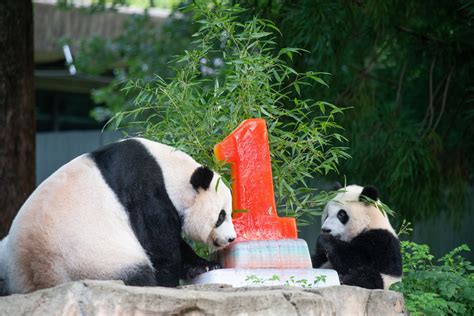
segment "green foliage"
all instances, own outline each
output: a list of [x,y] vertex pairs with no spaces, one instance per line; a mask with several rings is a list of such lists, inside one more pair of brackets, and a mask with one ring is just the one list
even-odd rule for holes
[[[440,0],[429,5],[421,1],[348,1],[300,0],[296,1],[272,0],[235,0],[248,10],[235,17],[241,22],[258,15],[273,20],[283,35],[274,39],[277,47],[302,47],[309,53],[299,55],[290,51],[293,58],[286,60],[292,68],[301,73],[322,67],[335,75],[324,79],[330,86],[322,89],[299,85],[294,87],[308,98],[321,99],[353,108],[340,120],[346,129],[342,134],[351,141],[350,154],[353,158],[341,165],[341,173],[347,175],[351,183],[376,184],[383,193],[383,199],[399,211],[402,218],[413,220],[428,219],[444,210],[457,215],[465,207],[466,186],[474,177],[474,154],[474,131],[471,127],[474,97],[474,44],[474,2],[470,0]],[[166,65],[172,56],[185,49],[192,52],[193,46],[188,39],[196,24],[189,23],[189,12],[172,15],[169,21],[176,21],[162,31],[147,25],[126,26],[122,39],[107,40],[104,54],[90,53],[86,48],[76,56],[92,56],[85,64],[114,69],[114,84],[95,92],[95,100],[106,105],[97,112],[101,119],[129,107],[136,96],[131,90],[128,96],[121,91],[124,80],[144,78],[146,82],[155,72],[165,79],[174,76]],[[129,62],[127,55],[129,51],[137,52]],[[121,44],[128,49],[119,50]],[[155,48],[153,55],[147,53]]]
[[413,230],[411,226],[411,223],[407,221],[404,219],[401,224],[398,232],[398,236],[405,235],[412,235],[410,234],[414,231]]
[[[395,215],[395,211],[394,211],[387,205],[381,201],[379,200],[374,200],[370,198],[365,196],[361,196],[361,201],[363,201],[365,203],[373,206],[386,216],[393,216]],[[344,192],[344,188],[339,190],[340,191]]]
[[134,108],[114,115],[115,125],[134,129],[146,137],[175,146],[188,153],[200,162],[225,173],[222,165],[215,162],[212,147],[219,142],[245,119],[255,117],[264,118],[268,125],[274,181],[279,209],[284,214],[297,217],[306,214],[314,215],[327,199],[329,194],[312,189],[307,183],[317,174],[327,175],[330,171],[336,171],[340,160],[349,157],[338,144],[346,140],[340,133],[342,128],[335,120],[337,115],[342,114],[342,109],[327,102],[314,100],[303,93],[303,87],[310,88],[313,93],[327,87],[323,79],[326,73],[311,71],[297,72],[287,64],[294,58],[299,58],[305,52],[296,48],[276,48],[274,32],[280,32],[271,21],[253,18],[241,23],[238,18],[244,11],[237,6],[231,7],[210,4],[203,0],[190,7],[200,28],[194,36],[194,48],[186,51],[173,62],[175,75],[170,81],[158,76],[149,81],[140,79],[128,82],[124,90],[136,96]]
[[398,291],[404,294],[407,308],[411,315],[473,315],[474,311],[474,266],[460,255],[462,251],[471,251],[467,245],[461,245],[434,262],[435,257],[431,254],[428,246],[407,241],[402,241],[403,269],[404,276],[401,282],[392,285],[391,289]]
[[474,2],[470,0],[442,0],[428,3],[421,1],[349,1],[299,0],[290,2],[282,0],[240,0],[240,4],[276,22],[283,34],[280,45],[301,47],[311,52],[303,58],[294,59],[294,67],[300,71],[322,65],[335,76],[329,79],[330,87],[324,91],[324,98],[334,103],[353,108],[345,114],[342,123],[346,130],[345,135],[350,141],[350,153],[353,158],[341,165],[341,173],[346,174],[351,183],[376,184],[383,193],[385,201],[399,211],[402,218],[413,220],[427,219],[445,210],[457,216],[465,206],[466,186],[474,177],[474,156],[474,130],[471,126],[472,118],[474,74]]

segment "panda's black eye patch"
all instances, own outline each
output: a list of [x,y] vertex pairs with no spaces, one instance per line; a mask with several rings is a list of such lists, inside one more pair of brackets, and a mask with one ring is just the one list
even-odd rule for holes
[[337,216],[337,217],[342,224],[346,224],[348,222],[349,218],[349,217],[346,212],[346,211],[341,209],[341,210],[338,211]]
[[226,215],[225,211],[223,210],[221,210],[219,214],[218,221],[217,219],[216,226],[215,225],[216,229],[218,227],[225,221]]

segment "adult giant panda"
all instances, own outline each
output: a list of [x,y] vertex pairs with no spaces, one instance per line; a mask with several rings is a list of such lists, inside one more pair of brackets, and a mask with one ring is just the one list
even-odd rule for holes
[[177,286],[180,278],[189,278],[211,269],[219,268],[218,264],[199,258],[182,238],[182,232],[191,239],[218,247],[223,247],[235,239],[236,235],[231,219],[231,193],[216,173],[199,164],[186,154],[169,146],[139,138],[131,138],[110,145],[91,153],[80,156],[63,166],[41,184],[26,201],[14,220],[8,236],[0,243],[0,272],[5,280],[7,293],[24,293],[57,285],[68,281],[84,279],[108,279],[123,280],[127,285],[148,286]]
[[350,185],[340,191],[326,206],[323,212],[322,232],[317,241],[316,251],[313,257],[313,267],[318,268],[322,267],[335,269],[338,273],[342,284],[351,285],[372,289],[388,289],[391,284],[400,280],[402,275],[402,263],[399,240],[386,215],[381,212],[373,203],[369,203],[367,198],[378,202],[378,190],[372,186],[363,187],[356,185]]

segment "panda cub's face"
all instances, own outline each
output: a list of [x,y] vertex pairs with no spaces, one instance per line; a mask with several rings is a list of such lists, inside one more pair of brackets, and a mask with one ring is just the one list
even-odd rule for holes
[[328,233],[339,239],[346,241],[350,241],[361,232],[362,232],[367,225],[368,220],[364,213],[364,207],[361,202],[343,203],[334,200],[329,202],[323,215],[322,233]]
[[322,215],[322,225],[321,232],[330,234],[339,239],[347,242],[351,240],[362,232],[369,229],[386,229],[394,232],[386,216],[372,204],[364,202],[364,196],[376,201],[378,200],[378,193],[376,189],[372,187],[363,187],[356,185],[351,185],[340,190],[336,197],[327,204]]
[[219,180],[219,176],[210,170],[204,167],[199,167],[193,174],[190,182],[196,191],[196,195],[193,205],[185,211],[185,215],[183,223],[183,231],[187,236],[196,241],[202,242],[214,247],[219,248],[223,247],[236,239],[236,233],[231,219],[232,209],[232,199],[230,190],[223,182]]

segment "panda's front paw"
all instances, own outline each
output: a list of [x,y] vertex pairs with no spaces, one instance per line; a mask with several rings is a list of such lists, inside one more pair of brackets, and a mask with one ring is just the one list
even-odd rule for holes
[[317,242],[317,247],[318,251],[321,251],[327,254],[332,248],[334,241],[335,237],[332,236],[332,235],[325,233],[323,233],[319,235]]
[[190,279],[194,278],[203,273],[213,270],[217,269],[221,269],[223,267],[218,263],[213,261],[209,261],[203,260],[203,261],[197,264],[196,264],[185,266],[185,277],[186,279]]
[[222,269],[221,263],[220,265],[218,262],[213,261],[209,261],[208,264],[209,269],[208,271],[219,269]]
[[326,254],[326,253],[318,248],[317,248],[315,253],[312,257],[312,264],[313,268],[319,268],[325,263],[328,261]]
[[352,285],[352,276],[349,274],[339,274],[339,277],[341,285]]

